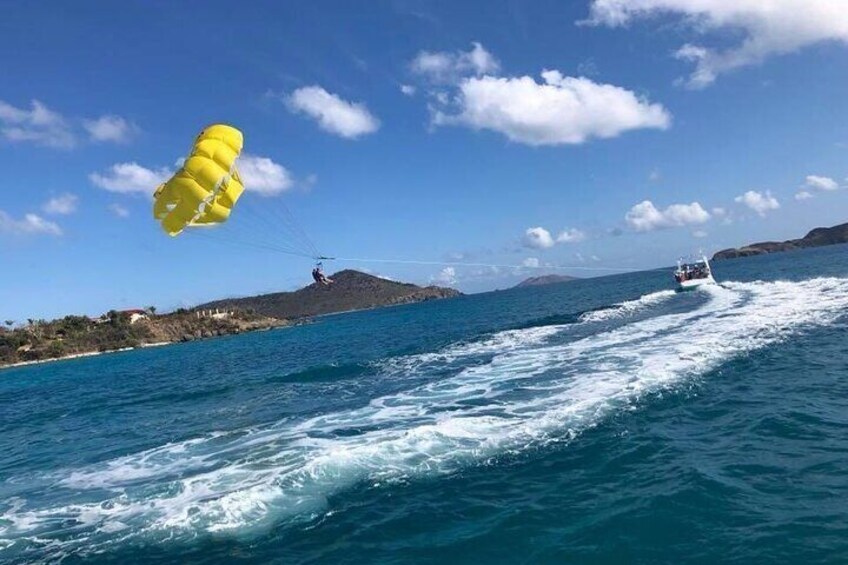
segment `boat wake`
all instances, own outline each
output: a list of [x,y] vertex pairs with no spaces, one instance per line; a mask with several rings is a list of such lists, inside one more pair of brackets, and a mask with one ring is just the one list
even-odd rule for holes
[[[709,373],[733,358],[776,343],[806,328],[831,324],[848,308],[848,279],[825,278],[798,282],[731,283],[699,289],[705,299],[688,312],[663,309],[662,305],[684,299],[673,292],[660,292],[584,315],[580,323],[505,331],[475,342],[452,346],[437,352],[386,360],[381,366],[382,378],[393,378],[412,372],[437,375],[404,391],[372,399],[358,408],[243,430],[218,432],[81,468],[66,470],[38,478],[39,488],[52,491],[61,504],[39,506],[24,495],[0,502],[0,547],[21,556],[40,551],[54,557],[72,552],[102,551],[114,543],[190,539],[200,534],[250,535],[288,519],[307,518],[326,511],[331,496],[358,485],[376,485],[455,472],[467,466],[489,464],[507,455],[570,440],[649,394],[670,389]],[[572,332],[573,326],[586,325],[614,319],[618,325],[600,327],[596,333]]]
[[635,300],[627,301],[614,305],[610,307],[587,312],[581,315],[580,320],[584,322],[597,322],[623,318],[645,310],[662,303],[670,299],[675,296],[676,292],[672,290],[664,290],[645,295]]

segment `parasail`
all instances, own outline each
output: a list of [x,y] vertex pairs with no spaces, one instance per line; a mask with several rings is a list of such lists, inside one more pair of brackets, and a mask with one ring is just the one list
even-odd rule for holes
[[[257,181],[257,160],[274,164],[268,159],[242,153],[244,140],[241,130],[225,124],[213,124],[202,130],[195,140],[190,153],[176,173],[167,181],[157,187],[154,194],[153,215],[167,234],[173,237],[182,233],[188,227],[210,227],[222,224],[229,218],[237,201],[241,198],[246,189],[255,188],[240,206],[234,222],[229,222],[226,233],[216,235],[206,230],[188,230],[196,237],[210,239],[223,244],[245,246],[307,258],[318,261],[311,273],[316,284],[329,286],[333,281],[324,275],[321,261],[336,260],[348,262],[432,265],[449,265],[521,268],[516,265],[500,265],[464,262],[426,261],[412,259],[350,258],[329,257],[321,253],[306,231],[284,203],[268,198],[274,194],[256,189]],[[582,270],[598,270],[621,271],[626,269],[595,267],[571,267],[544,265],[545,269],[564,268]],[[241,155],[242,169],[247,176],[244,183],[235,164]]]
[[197,136],[190,154],[178,171],[155,191],[153,212],[156,219],[161,221],[162,228],[171,236],[179,235],[186,227],[215,225],[225,221],[245,189],[235,165],[243,146],[243,136],[240,130],[226,124],[215,124],[207,127]]

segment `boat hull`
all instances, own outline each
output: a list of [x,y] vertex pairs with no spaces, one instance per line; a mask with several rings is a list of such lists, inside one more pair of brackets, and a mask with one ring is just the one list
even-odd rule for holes
[[707,278],[694,279],[678,282],[678,290],[691,290],[697,288],[701,286],[709,285],[713,285],[717,284],[712,276],[705,277]]

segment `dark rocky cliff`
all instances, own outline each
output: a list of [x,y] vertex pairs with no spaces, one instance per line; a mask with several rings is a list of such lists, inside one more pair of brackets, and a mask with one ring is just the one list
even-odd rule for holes
[[803,238],[781,242],[760,242],[741,247],[722,250],[714,254],[713,260],[729,259],[757,255],[795,250],[804,248],[824,246],[844,243],[848,243],[848,223],[826,228],[816,228],[812,230]]

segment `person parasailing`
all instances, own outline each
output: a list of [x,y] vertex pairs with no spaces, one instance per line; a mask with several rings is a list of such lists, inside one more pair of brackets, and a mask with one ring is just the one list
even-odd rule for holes
[[312,271],[312,276],[316,284],[319,284],[324,286],[328,286],[333,283],[333,280],[327,277],[323,272],[323,263],[319,262]]

